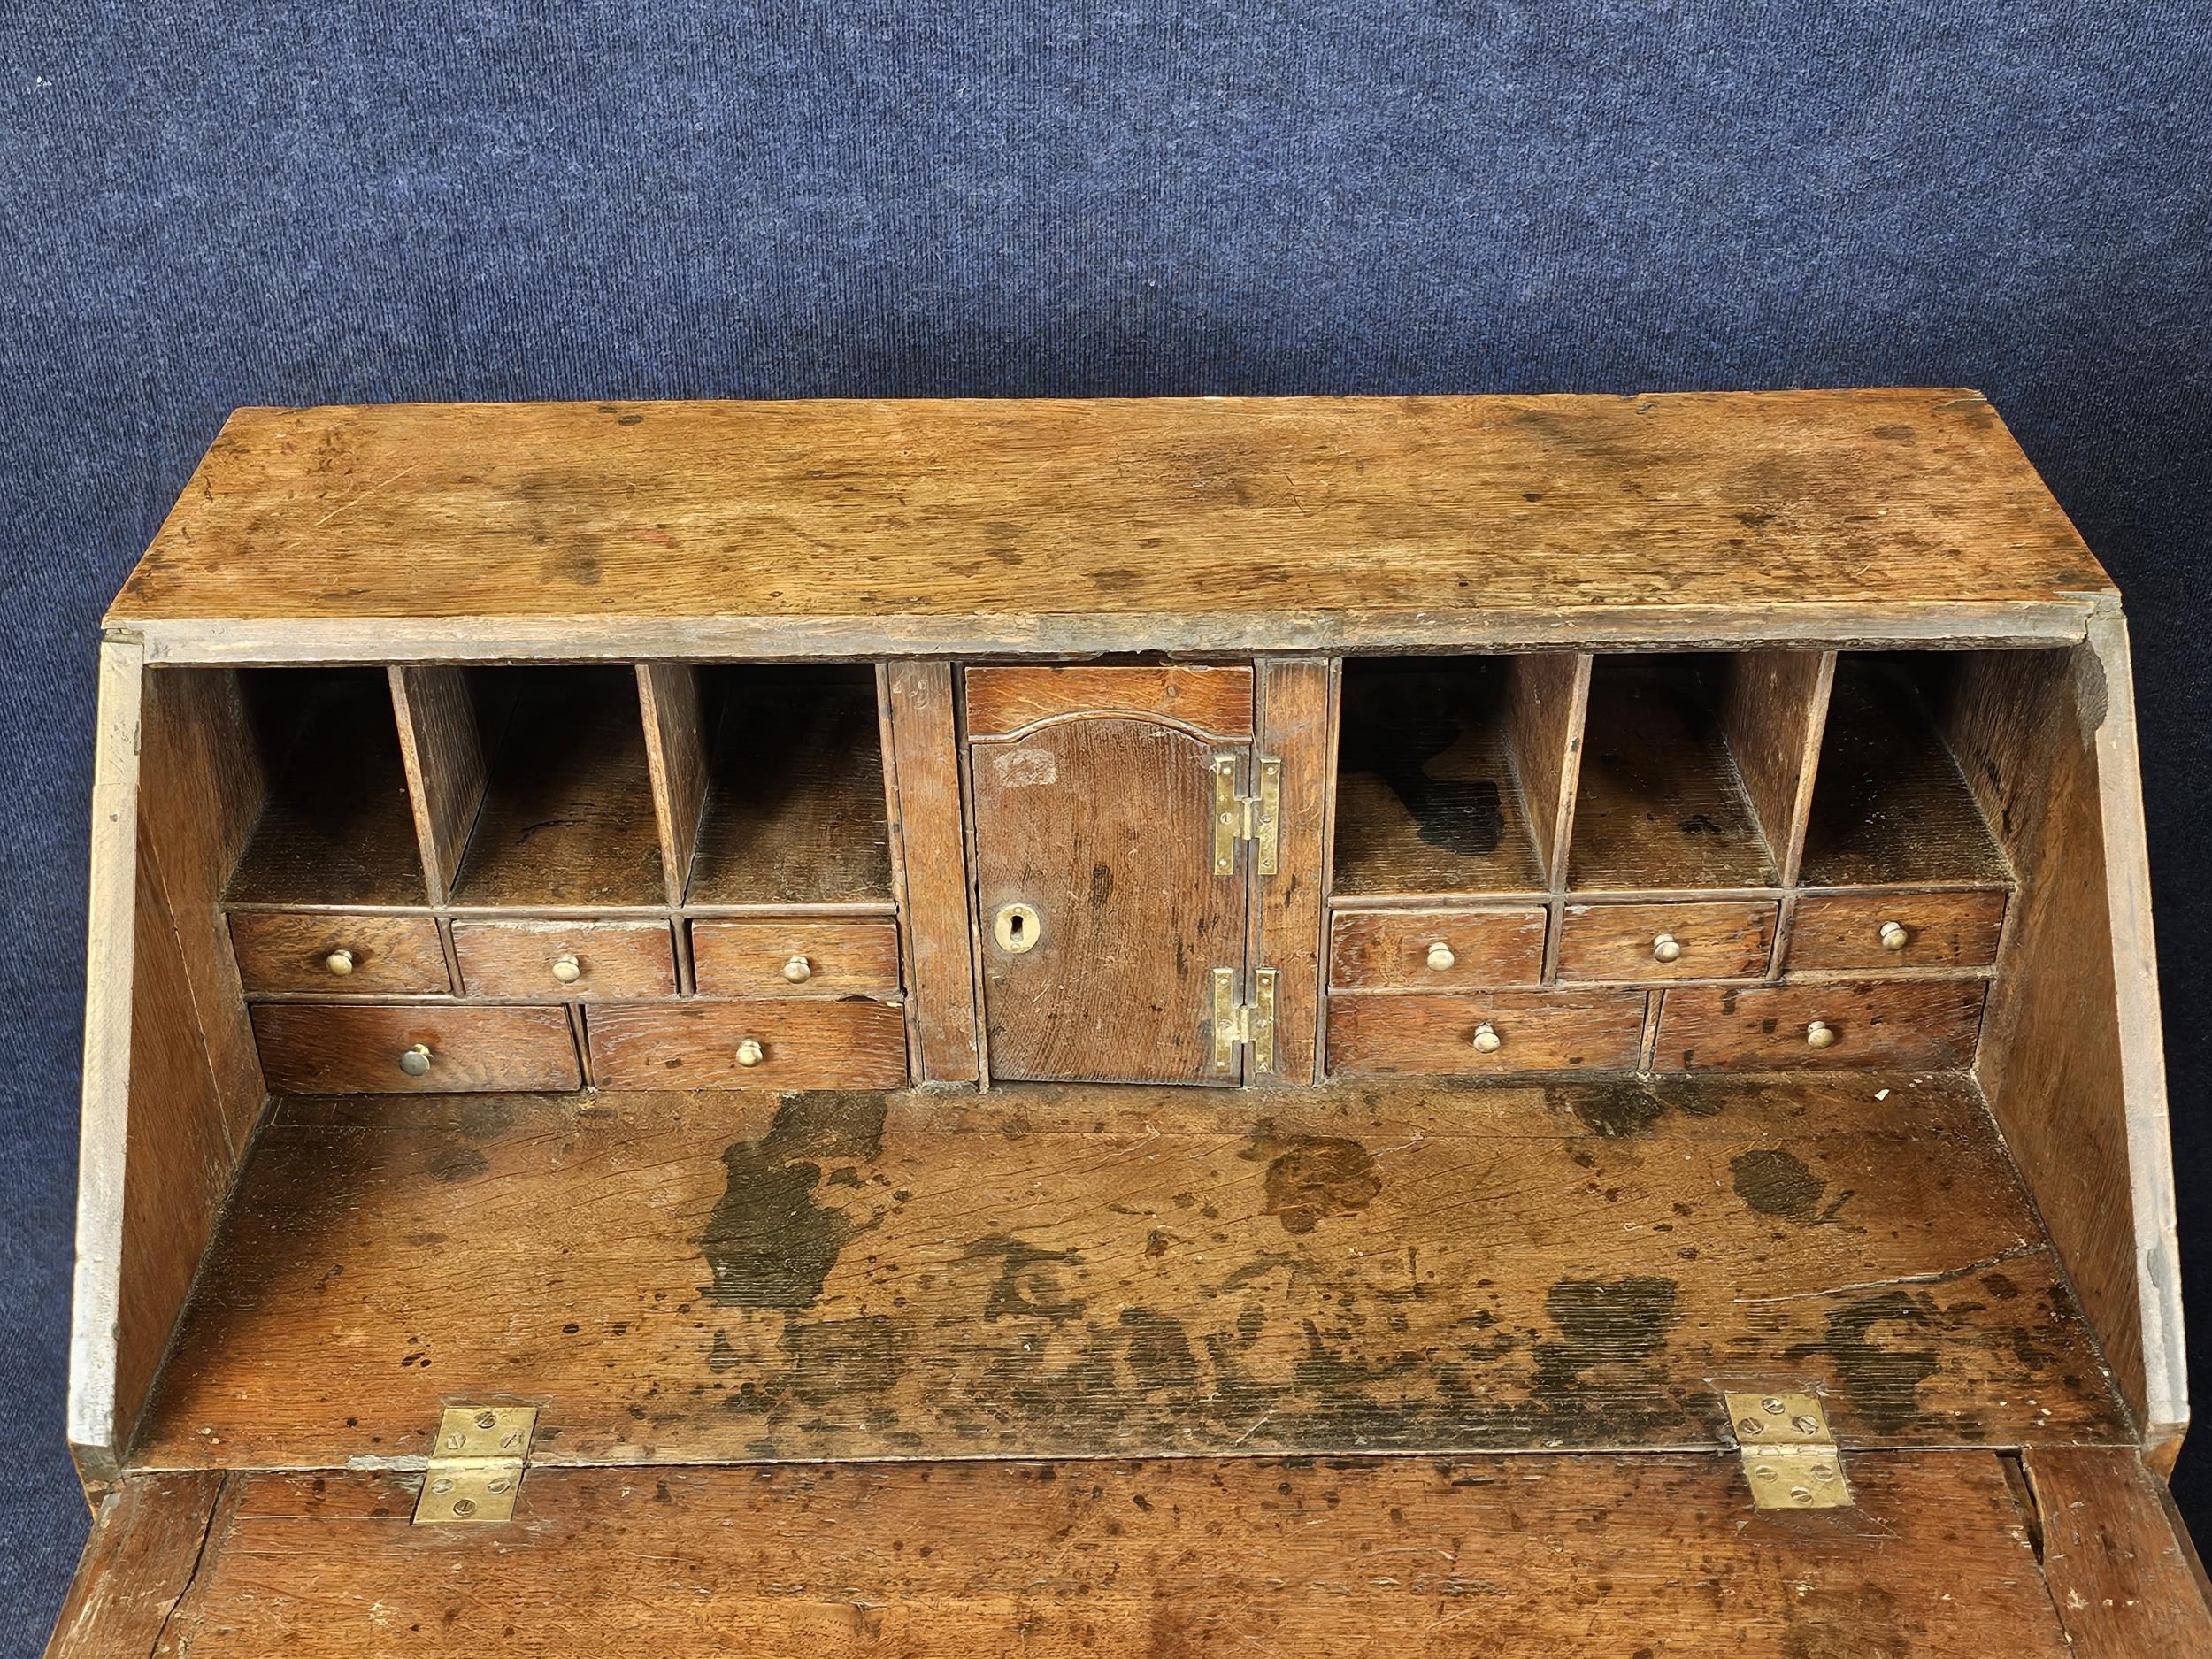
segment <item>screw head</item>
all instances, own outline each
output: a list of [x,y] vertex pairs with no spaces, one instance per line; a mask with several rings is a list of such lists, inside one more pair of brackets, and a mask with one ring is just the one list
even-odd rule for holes
[[475,1512],[477,1506],[473,1500],[465,1497],[455,1500],[451,1506],[452,1512],[457,1518],[465,1518]]
[[496,1413],[489,1409],[479,1411],[474,1419],[475,1425],[480,1430],[489,1430],[496,1427],[497,1420]]

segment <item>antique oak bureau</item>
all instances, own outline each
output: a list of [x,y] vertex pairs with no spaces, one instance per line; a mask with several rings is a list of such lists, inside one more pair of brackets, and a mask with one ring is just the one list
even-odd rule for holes
[[633,403],[242,410],[226,426],[108,616],[101,658],[71,1435],[97,1521],[52,1650],[58,1655],[1416,1653],[2148,1655],[2212,1651],[2199,1571],[2162,1486],[2187,1414],[2127,634],[2116,593],[1985,399],[1911,389],[1632,396]]

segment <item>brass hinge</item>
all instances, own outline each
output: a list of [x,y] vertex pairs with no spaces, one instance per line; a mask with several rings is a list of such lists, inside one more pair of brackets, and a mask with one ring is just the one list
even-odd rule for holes
[[1282,764],[1279,757],[1263,757],[1257,760],[1258,793],[1252,797],[1240,795],[1238,786],[1239,758],[1234,755],[1218,755],[1214,757],[1214,873],[1218,876],[1233,875],[1236,866],[1236,845],[1241,840],[1254,843],[1256,873],[1271,877],[1278,872]]
[[1248,1003],[1238,1002],[1237,971],[1225,967],[1213,969],[1213,1027],[1212,1070],[1216,1075],[1227,1075],[1234,1071],[1236,1044],[1248,1044],[1255,1073],[1273,1072],[1277,970],[1263,968],[1253,972],[1253,1000]]
[[445,1409],[412,1519],[414,1525],[498,1522],[511,1520],[530,1449],[537,1408],[526,1406],[467,1406]]
[[1726,1393],[1724,1398],[1756,1509],[1801,1509],[1847,1508],[1854,1502],[1820,1398],[1810,1394],[1777,1392],[1758,1394]]

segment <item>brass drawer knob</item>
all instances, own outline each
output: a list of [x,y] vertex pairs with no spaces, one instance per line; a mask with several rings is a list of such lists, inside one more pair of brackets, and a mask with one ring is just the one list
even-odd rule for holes
[[1455,964],[1455,955],[1448,944],[1442,941],[1435,941],[1428,946],[1425,957],[1426,965],[1430,970],[1441,972],[1450,970]]
[[740,1041],[735,1051],[735,1058],[741,1066],[750,1068],[761,1064],[765,1057],[763,1044],[757,1039],[748,1038]]
[[407,1076],[419,1078],[424,1076],[429,1071],[432,1063],[432,1051],[426,1044],[418,1043],[401,1054],[398,1059],[399,1069]]
[[1661,963],[1673,963],[1680,958],[1683,948],[1672,934],[1662,932],[1654,941],[1652,953],[1654,959]]
[[1894,920],[1882,922],[1878,930],[1879,943],[1887,951],[1901,951],[1909,942],[1910,933],[1905,926]]
[[1833,1045],[1837,1040],[1837,1033],[1825,1021],[1816,1019],[1809,1022],[1807,1027],[1806,1041],[1809,1046],[1816,1049],[1824,1049]]
[[573,954],[564,954],[555,958],[551,965],[552,977],[563,985],[573,984],[582,977],[583,971],[578,958]]
[[330,973],[342,977],[351,974],[356,966],[356,958],[352,950],[345,948],[332,949],[324,959],[324,965]]
[[1502,1047],[1502,1039],[1491,1024],[1485,1022],[1478,1025],[1472,1037],[1472,1046],[1478,1053],[1489,1054],[1498,1051]]
[[802,983],[810,979],[813,972],[812,966],[808,957],[803,955],[794,955],[784,964],[781,971],[783,978],[788,982]]

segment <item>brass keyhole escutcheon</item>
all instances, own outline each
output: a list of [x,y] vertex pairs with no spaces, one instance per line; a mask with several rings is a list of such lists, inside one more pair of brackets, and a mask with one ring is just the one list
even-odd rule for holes
[[1000,907],[993,920],[993,937],[1001,949],[1010,954],[1025,954],[1038,943],[1041,929],[1037,912],[1026,904],[1017,902]]

